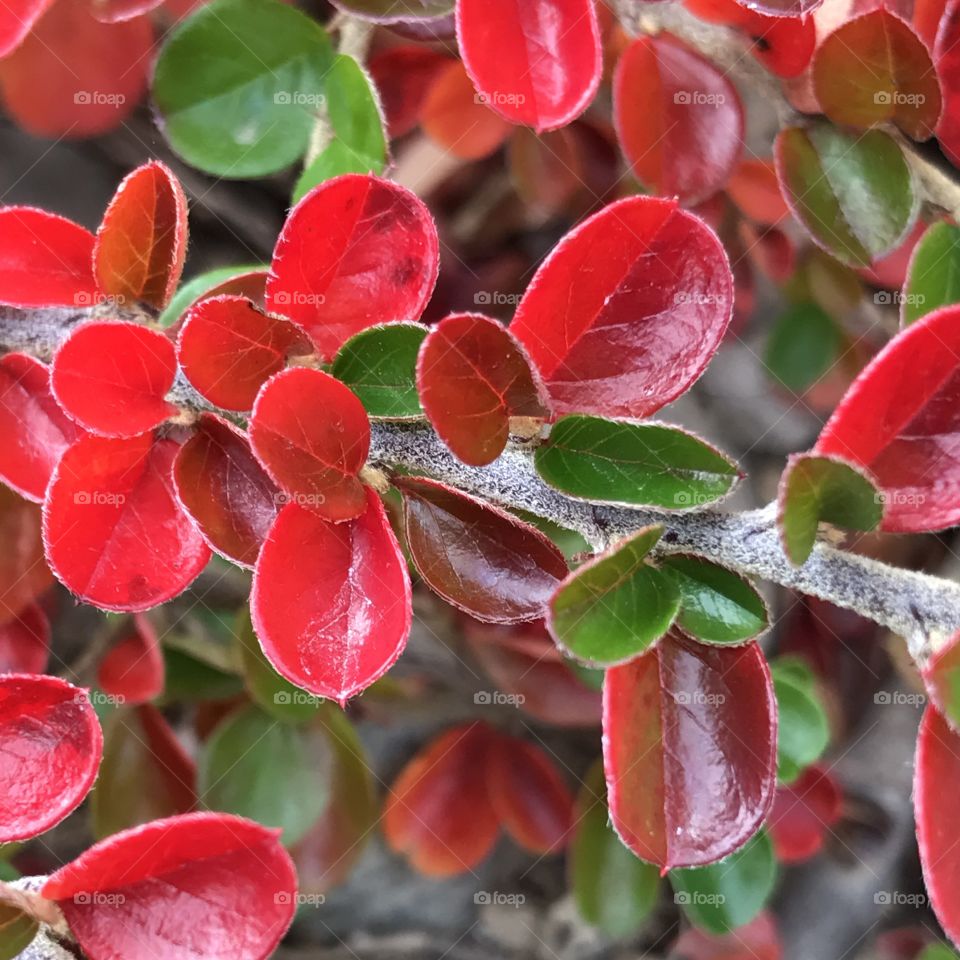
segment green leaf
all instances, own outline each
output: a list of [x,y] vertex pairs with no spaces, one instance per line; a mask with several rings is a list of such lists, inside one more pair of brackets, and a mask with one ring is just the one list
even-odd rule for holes
[[775,883],[777,870],[772,843],[766,831],[761,829],[749,842],[724,860],[704,867],[674,869],[668,875],[675,891],[675,901],[681,906],[692,923],[710,933],[723,934],[747,924],[760,913],[772,892]]
[[341,347],[333,362],[331,373],[349,387],[358,396],[370,416],[387,419],[415,419],[423,416],[416,386],[416,363],[420,347],[427,333],[427,328],[417,323],[392,323],[369,327],[351,338]]
[[325,121],[322,131],[322,150],[309,164],[297,182],[293,197],[294,204],[314,187],[331,178],[348,173],[381,174],[387,162],[387,143],[384,117],[378,95],[370,77],[353,57],[341,54],[336,56],[326,80]]
[[947,945],[940,943],[935,943],[927,946],[917,958],[917,960],[960,960],[957,953]]
[[216,0],[202,7],[171,31],[161,50],[154,73],[153,96],[172,147],[188,163],[221,177],[242,178],[264,176],[289,166],[304,154],[323,101],[325,76],[333,64],[333,50],[323,28],[294,7],[276,0]]
[[883,502],[881,493],[862,470],[837,458],[804,454],[790,457],[780,483],[778,502],[778,525],[784,550],[793,564],[802,565],[808,558],[815,542],[819,523],[824,521],[846,529],[865,531],[876,529],[883,517]]
[[867,266],[889,253],[903,242],[916,221],[920,199],[910,167],[900,147],[892,137],[880,130],[861,132],[844,130],[826,122],[816,122],[808,126],[787,128],[778,135],[775,148],[778,175],[784,195],[795,214],[817,243],[840,260],[852,266]]
[[913,251],[901,303],[902,326],[908,326],[925,315],[940,307],[960,302],[960,228],[946,222],[939,222],[928,228]]
[[728,569],[693,556],[676,555],[663,558],[660,566],[663,571],[674,578],[681,593],[681,607],[676,625],[694,638],[708,643],[721,644],[738,644],[753,639],[768,627],[768,613],[764,600],[749,581]]
[[165,688],[160,703],[165,704],[178,701],[195,702],[228,699],[242,692],[244,688],[242,679],[238,676],[220,670],[186,652],[170,647],[164,647],[165,675]]
[[228,280],[246,273],[266,269],[263,265],[257,264],[244,265],[216,268],[197,275],[182,285],[158,318],[159,325],[166,328],[176,323],[186,311],[192,305],[206,293]]
[[598,762],[590,771],[579,794],[575,819],[576,831],[572,839],[569,865],[570,883],[577,907],[584,920],[610,937],[621,938],[637,932],[656,904],[660,877],[657,867],[639,859],[626,847],[609,824],[602,764]]
[[832,318],[817,303],[803,302],[791,306],[778,317],[770,334],[764,360],[768,372],[786,387],[797,393],[804,392],[825,374],[841,355],[844,343],[843,334]]
[[682,510],[712,502],[728,494],[740,477],[736,464],[700,439],[678,428],[580,415],[562,417],[553,427],[548,442],[536,449],[535,465],[542,478],[550,485],[568,494],[585,499],[634,505],[646,505]]
[[784,658],[770,663],[778,706],[778,778],[783,783],[792,783],[809,766],[820,758],[828,745],[830,733],[826,711],[817,692],[814,677],[807,667],[795,658]]
[[591,553],[591,546],[582,535],[577,532],[558,525],[552,521],[522,510],[513,510],[512,512],[521,520],[536,528],[550,539],[561,551],[569,562],[583,554]]
[[7,882],[12,882],[20,878],[20,873],[10,864],[4,861],[0,862],[0,881]]
[[315,726],[308,729],[278,722],[256,707],[250,706],[226,716],[202,748],[199,766],[199,783],[201,800],[207,808],[250,818],[266,826],[282,829],[284,845],[293,845],[303,837],[324,812],[329,798],[328,784],[332,760],[325,734]]
[[0,960],[13,960],[21,954],[33,941],[39,931],[39,924],[21,911],[7,904],[0,904]]
[[546,621],[553,639],[579,661],[592,666],[610,666],[625,662],[644,652],[666,633],[678,614],[681,596],[675,580],[647,563],[645,559],[664,531],[660,525],[644,529],[570,574],[561,584],[550,601]]

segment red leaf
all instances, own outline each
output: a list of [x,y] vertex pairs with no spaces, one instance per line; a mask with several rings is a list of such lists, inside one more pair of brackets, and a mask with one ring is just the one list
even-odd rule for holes
[[695,216],[679,208],[675,200],[636,196],[613,203],[571,231],[542,264],[521,301],[511,328],[544,378],[557,415],[573,412],[642,418],[648,416],[687,390],[702,372],[724,336],[733,308],[733,283],[725,252],[713,233]]
[[768,826],[778,860],[785,863],[798,862],[811,858],[822,849],[826,832],[840,817],[843,796],[834,779],[820,767],[810,766],[791,784],[778,786]]
[[20,44],[30,31],[38,19],[50,5],[53,0],[15,0],[4,4],[0,10],[0,57],[5,57],[13,51]]
[[781,193],[773,159],[745,159],[740,163],[727,185],[727,192],[744,215],[761,224],[768,225],[776,225],[789,216],[789,209]]
[[78,858],[54,873],[41,890],[43,897],[57,901],[85,953],[98,960],[155,960],[159,957],[189,954],[191,960],[262,960],[270,956],[291,923],[296,907],[296,873],[275,832],[251,821],[220,813],[196,813],[161,820],[117,834],[94,845]]
[[370,441],[370,425],[362,403],[346,386],[322,371],[302,367],[288,369],[276,375],[263,386],[254,405],[249,428],[250,441],[255,454],[270,476],[294,501],[328,520],[339,521],[353,519],[364,512],[366,503],[364,488],[357,475],[366,462]]
[[54,358],[51,374],[52,390],[61,407],[81,426],[103,437],[132,437],[149,430],[178,413],[177,407],[164,398],[175,380],[177,365],[173,343],[163,334],[131,322],[107,322],[93,321],[77,327],[65,341]]
[[0,486],[0,543],[5,544],[0,556],[0,621],[5,621],[18,614],[29,604],[36,600],[53,582],[53,577],[44,557],[44,547],[41,532],[41,512],[39,506],[26,501],[5,487]]
[[149,17],[139,17],[122,23],[106,24],[94,19],[88,0],[56,0],[14,53],[0,62],[0,88],[6,108],[20,126],[38,137],[90,137],[117,127],[130,114],[144,92],[152,60],[154,31]]
[[272,376],[283,370],[290,356],[311,354],[312,346],[300,328],[288,321],[266,315],[249,300],[240,296],[220,296],[204,299],[190,310],[178,336],[177,349],[179,360],[186,376],[197,390],[214,405],[230,410],[247,411],[252,408],[260,387]]
[[521,847],[535,854],[558,853],[566,844],[572,824],[574,797],[553,762],[541,748],[515,737],[499,734],[488,747],[487,762],[489,795],[496,813],[504,828]]
[[749,923],[726,934],[718,935],[710,934],[695,928],[686,929],[673,945],[670,956],[690,960],[782,960],[783,951],[779,936],[771,914],[765,911]]
[[954,166],[960,166],[960,5],[954,0],[949,1],[940,20],[933,49],[933,57],[942,90],[943,108],[936,132],[940,147]]
[[369,326],[394,320],[417,320],[433,291],[437,276],[439,248],[435,225],[427,208],[412,192],[398,185],[367,175],[346,175],[327,181],[313,190],[294,208],[277,242],[267,286],[266,309],[293,320],[308,332],[323,357],[329,360],[349,337]]
[[124,304],[143,302],[158,309],[165,307],[176,290],[182,271],[187,241],[187,201],[178,179],[163,163],[152,161],[136,169],[122,181],[105,213],[98,231],[94,257],[94,271],[102,293]]
[[938,29],[945,21],[948,5],[947,0],[916,0],[913,5],[912,23],[915,31],[930,51],[934,50]]
[[280,508],[279,492],[251,451],[247,438],[229,423],[212,414],[203,414],[190,437],[178,451],[173,468],[173,479],[178,499],[210,547],[228,559],[242,566],[252,567]]
[[151,701],[163,692],[165,679],[165,668],[159,640],[150,622],[143,616],[139,614],[134,616],[128,630],[106,655],[101,662],[98,673],[98,685],[104,692],[117,698],[120,703],[135,705]]
[[0,673],[32,673],[39,674],[45,671],[49,660],[51,631],[49,620],[44,611],[37,603],[31,603],[18,614],[0,624]]
[[925,687],[933,704],[952,728],[956,729],[960,723],[960,686],[957,681],[960,677],[960,633],[957,633],[931,654],[921,671]]
[[389,138],[394,140],[412,131],[419,122],[422,108],[432,84],[446,66],[452,62],[450,57],[417,44],[402,44],[379,52],[372,57],[368,65],[369,72],[381,97],[384,113],[387,119]]
[[116,23],[125,21],[149,12],[161,6],[165,0],[95,0],[93,7],[93,14],[95,18],[104,23]]
[[46,831],[68,816],[87,795],[96,776],[102,753],[102,735],[96,715],[85,692],[58,678],[47,676],[13,674],[0,677],[0,737],[5,745],[0,757],[0,842],[27,839]]
[[436,877],[451,876],[471,870],[484,859],[493,847],[499,831],[499,821],[488,792],[485,760],[492,741],[490,729],[480,722],[448,730],[423,748],[403,769],[392,785],[385,804],[383,816],[384,835],[390,848],[407,856],[413,866],[423,874]]
[[29,207],[7,207],[0,210],[0,302],[21,307],[44,306],[90,306],[96,302],[97,291],[91,265],[94,237],[89,231],[65,218]]
[[960,776],[960,735],[953,731],[935,707],[929,705],[925,710],[918,739],[913,790],[917,835],[924,880],[930,903],[940,925],[954,944],[960,943],[960,846],[956,841],[956,829],[954,819],[944,805],[945,798],[951,797]]
[[172,467],[178,448],[176,441],[144,435],[124,440],[87,437],[74,444],[63,456],[51,482],[44,508],[44,534],[49,562],[63,584],[83,600],[104,609],[133,612],[146,610],[176,596],[197,577],[209,559],[210,551],[188,517],[181,511],[173,490]]
[[801,75],[812,59],[816,45],[816,25],[813,17],[771,17],[743,6],[742,11],[748,15],[740,25],[752,42],[751,51],[756,59],[775,75],[785,78],[791,78]]
[[439,435],[461,461],[470,465],[483,466],[495,460],[507,445],[510,417],[547,418],[549,412],[542,385],[523,349],[499,322],[478,314],[452,314],[433,327],[420,348],[417,366],[417,385],[424,410]]
[[448,602],[483,622],[512,623],[542,618],[548,600],[568,571],[562,553],[543,534],[506,512],[445,485],[427,479],[407,477],[395,481],[404,501],[404,522],[407,544],[414,563],[428,586]]
[[51,393],[49,369],[44,365],[26,354],[12,353],[0,358],[0,434],[8,439],[0,448],[0,479],[29,500],[41,502],[56,464],[65,449],[84,433],[62,411]]
[[406,564],[381,502],[372,490],[366,489],[367,510],[355,520],[335,525],[292,503],[282,509],[262,550],[255,570],[251,596],[253,623],[265,654],[278,672],[296,685],[342,704],[374,682],[394,664],[405,647],[411,624],[411,589]]
[[727,77],[708,61],[669,36],[637,38],[620,57],[614,80],[614,116],[620,144],[638,179],[660,195],[676,195],[683,203],[694,204],[708,197],[725,185],[739,158],[744,135],[742,107],[737,92]]
[[739,225],[740,234],[747,253],[754,265],[776,283],[785,283],[794,273],[796,266],[796,252],[793,240],[786,232],[776,227],[768,227],[764,229],[757,229],[750,221],[742,220]]
[[592,0],[459,0],[456,7],[457,40],[466,69],[485,103],[512,122],[534,127],[538,132],[563,127],[582,113],[595,96],[602,73],[602,55],[598,23]]
[[960,353],[960,306],[950,306],[932,312],[894,337],[859,375],[822,431],[814,452],[837,455],[869,470],[885,495],[885,512],[882,529],[892,532],[919,532],[946,528],[960,521]]
[[622,840],[638,856],[667,870],[680,866],[699,866],[717,861],[740,847],[757,831],[770,809],[776,785],[776,706],[769,671],[759,646],[754,642],[741,647],[711,647],[668,634],[655,648],[633,661],[607,671],[604,686],[604,758],[611,819]]

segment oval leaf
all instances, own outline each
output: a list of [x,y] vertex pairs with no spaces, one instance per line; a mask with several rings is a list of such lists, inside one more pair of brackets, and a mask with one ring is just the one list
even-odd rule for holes
[[910,258],[907,280],[900,300],[902,325],[907,326],[940,307],[960,303],[960,228],[946,222],[939,222],[929,227],[915,247]]
[[815,679],[807,667],[793,658],[783,658],[772,664],[772,673],[778,708],[778,777],[781,782],[789,784],[798,779],[804,769],[821,757],[829,742],[829,725],[825,708],[816,690]]

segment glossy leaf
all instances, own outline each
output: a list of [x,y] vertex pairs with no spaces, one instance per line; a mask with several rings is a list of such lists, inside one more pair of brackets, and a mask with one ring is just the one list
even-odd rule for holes
[[334,360],[331,370],[332,375],[348,386],[362,402],[369,416],[388,419],[414,419],[423,416],[416,384],[416,364],[420,347],[427,334],[427,328],[416,323],[391,323],[368,328],[355,335],[341,347]]
[[362,404],[350,390],[331,376],[319,370],[299,367],[286,369],[268,381],[257,395],[250,423],[249,436],[254,453],[269,475],[288,495],[291,500],[329,520],[338,521],[353,519],[364,511],[366,502],[364,488],[357,475],[365,464],[370,445],[370,426]]
[[157,426],[178,412],[176,407],[165,399],[176,377],[176,357],[173,344],[162,334],[132,322],[101,322],[93,321],[77,327],[58,350],[51,369],[51,388],[61,407],[82,427],[101,436],[114,437],[133,437]]
[[923,681],[931,699],[943,717],[952,728],[960,730],[960,633],[952,637],[932,654],[922,668]]
[[490,107],[512,122],[534,127],[538,132],[564,126],[584,111],[596,94],[602,68],[600,37],[596,13],[591,0],[523,0],[459,0],[456,7],[458,46],[465,65],[479,93]]
[[353,57],[338,53],[326,75],[325,82],[327,92],[324,103],[324,148],[306,168],[297,183],[293,197],[296,203],[315,186],[329,179],[346,173],[381,174],[386,166],[388,149],[384,129],[385,123],[378,95],[368,74]]
[[156,440],[148,434],[122,441],[88,436],[74,444],[62,457],[50,485],[44,509],[44,537],[48,560],[58,578],[78,597],[104,609],[135,612],[149,609],[177,595],[195,579],[210,558],[210,551],[188,517],[181,510],[173,493],[172,466],[179,446],[173,440]]
[[418,44],[403,44],[378,51],[371,57],[368,68],[382,102],[390,139],[396,139],[409,133],[418,125],[425,100],[435,80],[451,60],[449,56]]
[[778,729],[778,777],[781,782],[789,784],[796,780],[807,767],[819,759],[829,743],[829,725],[824,707],[817,693],[812,674],[795,661],[788,659],[775,662],[771,667],[780,721]]
[[744,215],[758,223],[769,225],[778,225],[789,216],[789,209],[782,195],[776,173],[774,161],[770,159],[744,158],[738,165],[726,186],[727,193]]
[[41,674],[46,671],[50,653],[51,626],[47,616],[39,605],[32,603],[25,607],[17,614],[10,617],[0,624],[0,674],[11,673]]
[[788,307],[777,319],[770,334],[764,357],[765,368],[777,381],[794,393],[803,393],[829,372],[842,355],[844,347],[843,333],[829,313],[816,303],[805,300]]
[[726,184],[740,156],[744,134],[743,113],[738,93],[729,79],[710,62],[670,36],[637,38],[622,54],[614,79],[614,116],[619,142],[636,178],[659,195],[676,196],[685,204],[694,204],[714,194]]
[[179,180],[164,164],[154,161],[140,167],[123,180],[106,211],[98,232],[93,259],[94,271],[101,294],[127,306],[141,302],[161,310],[172,298],[180,279],[187,246],[187,201]]
[[94,711],[84,691],[56,677],[18,674],[0,675],[0,732],[4,745],[0,761],[0,842],[28,839],[46,831],[68,816],[85,798],[95,779],[102,755],[102,733]]
[[877,130],[854,134],[825,123],[818,123],[811,126],[787,128],[778,135],[775,145],[777,170],[784,195],[793,212],[817,243],[842,262],[854,266],[868,266],[896,248],[912,229],[918,212],[919,198],[910,168],[898,144],[887,133]]
[[813,62],[812,73],[815,94],[826,115],[837,123],[862,128],[893,122],[915,140],[925,140],[932,136],[941,112],[940,87],[931,57],[926,47],[908,23],[881,7],[846,22],[820,42]]
[[274,831],[240,818],[214,813],[198,813],[161,820],[114,835],[98,843],[49,877],[41,891],[44,898],[56,900],[86,955],[144,960],[162,955],[188,937],[194,960],[215,960],[228,951],[233,960],[263,960],[273,952],[292,920],[295,909],[296,874]]
[[947,306],[960,302],[960,228],[944,221],[934,224],[928,228],[914,249],[909,263],[907,280],[901,299],[901,318],[903,326],[907,326],[942,306]]
[[313,348],[302,330],[291,322],[265,314],[245,297],[224,295],[205,299],[189,310],[177,340],[177,356],[187,378],[203,397],[216,406],[235,411],[247,411],[252,409],[259,388],[272,376],[283,370],[291,356],[311,354]]
[[247,438],[229,423],[212,414],[202,414],[190,438],[180,447],[173,464],[173,480],[178,500],[197,527],[202,537],[212,549],[241,566],[252,567],[281,506],[281,494],[252,453]]
[[725,568],[694,556],[684,555],[673,555],[661,558],[660,569],[675,581],[680,592],[681,605],[676,624],[683,632],[695,639],[715,644],[742,643],[755,638],[768,627],[768,612],[763,598],[748,580]]
[[761,830],[749,841],[725,860],[713,865],[671,871],[670,879],[675,891],[674,898],[694,924],[710,932],[720,934],[729,932],[751,921],[760,913],[773,890],[777,872],[772,843],[766,831]]
[[839,457],[870,472],[883,493],[885,511],[882,529],[893,532],[912,532],[941,529],[960,521],[960,475],[957,471],[955,452],[960,423],[957,416],[960,376],[957,358],[960,353],[960,307],[944,307],[919,320],[890,341],[857,378],[817,439],[815,454]]
[[228,295],[243,296],[258,305],[262,305],[268,268],[257,265],[240,265],[213,269],[195,276],[183,284],[160,315],[157,322],[164,328],[174,327],[190,308],[208,297]]
[[534,457],[537,471],[551,486],[573,496],[590,500],[636,505],[647,505],[679,510],[701,507],[728,494],[741,476],[737,467],[730,459],[695,436],[677,428],[664,425],[608,420],[597,417],[573,415],[564,417],[554,424],[547,442],[537,447]]
[[5,487],[0,486],[0,539],[7,546],[0,555],[0,620],[9,620],[38,598],[54,581],[44,557],[44,545],[41,533],[41,511],[37,505],[27,502]]
[[261,552],[254,575],[251,603],[254,627],[266,655],[278,672],[297,686],[341,703],[365,689],[391,667],[405,647],[411,624],[411,589],[406,565],[380,499],[368,489],[366,511],[355,520],[335,525],[292,503],[283,508]]
[[263,176],[293,164],[306,150],[324,94],[325,76],[333,63],[333,52],[325,31],[316,21],[279,0],[219,0],[202,6],[169,34],[156,63],[152,92],[168,138],[175,151],[192,165],[219,176],[242,178]]
[[0,479],[23,496],[35,502],[41,502],[57,461],[67,447],[82,434],[82,430],[62,412],[51,391],[49,368],[26,354],[10,353],[0,358],[0,434],[10,439],[0,446]]
[[97,302],[97,290],[91,266],[95,238],[89,231],[65,218],[30,207],[5,207],[0,210],[0,302],[21,307],[64,305],[69,306],[91,306]]
[[660,525],[641,530],[570,573],[551,598],[546,617],[547,626],[556,643],[573,657],[592,666],[611,666],[626,662],[645,651],[664,635],[677,617],[681,602],[680,590],[674,578],[663,573],[648,562],[647,556],[664,531]]
[[331,358],[348,338],[367,327],[394,320],[417,320],[432,293],[438,272],[438,239],[432,217],[422,202],[405,188],[371,176],[347,175],[326,182],[312,191],[293,209],[277,242],[267,286],[267,309],[293,320],[307,331],[323,358]]
[[869,475],[839,457],[793,455],[789,459],[780,484],[778,500],[778,526],[784,551],[795,565],[803,564],[810,555],[817,537],[819,524],[824,521],[846,529],[866,531],[873,530],[880,524],[884,513],[883,498]]
[[[383,812],[384,836],[391,849],[406,856],[414,868],[427,876],[442,877],[465,872],[477,866],[493,848],[499,830],[499,821],[487,788],[486,759],[491,742],[491,732],[483,724],[451,728],[423,748],[407,763],[391,786]],[[443,811],[440,818],[433,811]]]
[[117,698],[119,702],[134,705],[152,700],[162,693],[164,685],[164,665],[159,639],[151,623],[145,616],[139,614],[134,616],[128,627],[100,663],[97,678],[98,685],[104,692]]
[[568,570],[561,552],[540,532],[498,508],[436,482],[425,479],[408,477],[395,481],[403,496],[406,542],[416,568],[431,589],[447,601],[483,622],[512,623],[541,618],[549,597]]
[[816,766],[810,766],[791,784],[778,787],[768,826],[777,859],[784,863],[801,862],[814,856],[822,849],[828,829],[839,820],[843,798],[838,785],[826,771]]
[[776,759],[776,713],[772,685],[762,652],[755,643],[734,647],[708,646],[671,636],[643,656],[607,672],[604,688],[604,758],[611,818],[620,837],[635,854],[666,869],[709,864],[735,851],[754,835],[767,814],[774,796]]
[[302,839],[324,811],[329,798],[328,787],[330,757],[325,737],[312,728],[279,723],[257,707],[251,705],[228,715],[205,743],[199,759],[199,791],[201,800],[207,808],[235,814],[281,830],[284,845],[289,847]]
[[572,230],[541,265],[522,300],[510,329],[527,351],[545,381],[556,414],[584,412],[608,416],[645,418],[681,394],[699,377],[723,337],[732,314],[733,286],[726,256],[715,236],[696,217],[678,208],[676,201],[639,196],[617,201]]
[[525,352],[506,328],[494,320],[479,314],[451,314],[431,329],[420,349],[417,365],[417,385],[424,410],[442,440],[463,463],[475,466],[488,465],[502,453],[507,443],[511,417],[547,418],[549,412],[542,385]]

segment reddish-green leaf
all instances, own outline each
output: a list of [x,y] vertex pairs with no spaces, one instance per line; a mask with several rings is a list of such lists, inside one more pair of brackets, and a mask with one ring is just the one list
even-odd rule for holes
[[440,436],[462,462],[475,466],[483,466],[495,460],[507,445],[510,417],[547,418],[549,411],[543,388],[524,351],[508,330],[496,321],[479,314],[452,314],[433,327],[420,348],[417,367],[417,384],[424,410]]
[[568,570],[562,553],[540,532],[498,508],[439,483],[427,479],[407,477],[396,481],[404,499],[404,516],[407,545],[416,568],[431,589],[453,605],[486,622],[511,623],[537,619],[543,615],[549,597]]
[[733,283],[725,252],[712,232],[695,216],[679,208],[675,200],[636,196],[613,203],[569,233],[538,270],[519,306],[510,330],[525,348],[544,379],[556,414],[577,412],[641,418],[649,415],[687,390],[700,375],[722,339],[733,312]]
[[98,686],[106,693],[117,698],[118,702],[134,705],[152,700],[163,692],[165,675],[164,662],[158,637],[149,620],[141,614],[136,614],[125,631],[101,661],[97,677]]
[[45,672],[49,660],[51,629],[50,622],[42,607],[34,602],[25,607],[17,614],[10,617],[0,624],[0,673],[24,673],[39,674]]
[[179,180],[163,163],[152,161],[140,167],[123,180],[105,213],[98,231],[93,261],[95,275],[102,294],[126,305],[142,302],[158,309],[165,307],[176,291],[182,271],[187,245],[187,201]]
[[922,669],[924,683],[932,701],[950,726],[956,730],[960,730],[960,634],[956,634],[932,654]]
[[753,836],[771,808],[776,781],[776,710],[770,675],[757,643],[736,647],[707,646],[670,635],[645,655],[607,672],[604,688],[604,757],[611,816],[619,835],[635,854],[666,869],[709,864],[733,852]]

